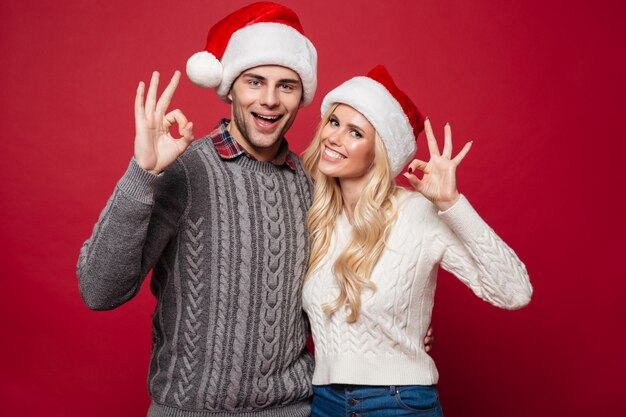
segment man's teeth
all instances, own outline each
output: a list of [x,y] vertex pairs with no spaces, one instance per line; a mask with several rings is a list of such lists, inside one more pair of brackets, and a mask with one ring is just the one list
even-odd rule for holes
[[256,114],[254,115],[258,118],[272,122],[276,121],[282,117],[281,115],[275,116],[266,116],[254,113]]
[[346,158],[342,155],[328,148],[325,148],[325,151],[324,151],[326,155],[332,158],[341,160]]

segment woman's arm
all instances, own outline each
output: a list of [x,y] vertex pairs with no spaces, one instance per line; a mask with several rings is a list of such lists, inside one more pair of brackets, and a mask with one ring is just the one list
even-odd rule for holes
[[482,219],[464,196],[460,196],[456,204],[447,210],[438,214],[439,219],[433,231],[431,245],[431,251],[444,269],[452,273],[469,287],[480,298],[498,307],[509,309],[517,309],[529,304],[533,291],[525,266],[513,251]]
[[[467,285],[481,298],[499,307],[511,309],[521,308],[530,302],[532,290],[525,267],[510,247],[506,245],[482,219],[463,196],[459,192],[456,185],[456,169],[471,148],[472,142],[468,142],[456,157],[452,158],[452,149],[451,126],[447,123],[444,129],[444,150],[440,152],[428,118],[424,124],[430,155],[429,162],[414,160],[409,166],[408,172],[404,174],[414,188],[428,199],[440,210],[431,238],[427,240],[429,253],[434,261],[441,264],[443,268],[451,272]],[[415,169],[424,172],[421,179],[414,174]]]

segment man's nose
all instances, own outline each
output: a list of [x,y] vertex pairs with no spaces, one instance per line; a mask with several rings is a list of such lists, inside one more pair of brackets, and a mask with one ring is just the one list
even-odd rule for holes
[[273,88],[265,88],[261,95],[260,104],[269,108],[276,107],[279,103],[279,99],[278,92]]

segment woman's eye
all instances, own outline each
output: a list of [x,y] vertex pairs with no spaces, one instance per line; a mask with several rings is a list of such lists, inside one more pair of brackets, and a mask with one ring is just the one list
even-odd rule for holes
[[360,132],[356,130],[352,130],[352,132],[353,136],[357,138],[361,138],[363,137],[361,133]]
[[337,120],[331,118],[329,121],[329,122],[331,125],[336,127],[340,125],[339,124]]

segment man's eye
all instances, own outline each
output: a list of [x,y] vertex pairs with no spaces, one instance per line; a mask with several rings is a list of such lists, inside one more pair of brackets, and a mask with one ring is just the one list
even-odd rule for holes
[[292,86],[289,84],[282,84],[281,87],[282,89],[287,90],[293,90],[293,86]]
[[251,86],[255,86],[255,87],[260,85],[260,82],[257,80],[250,80],[249,83]]

